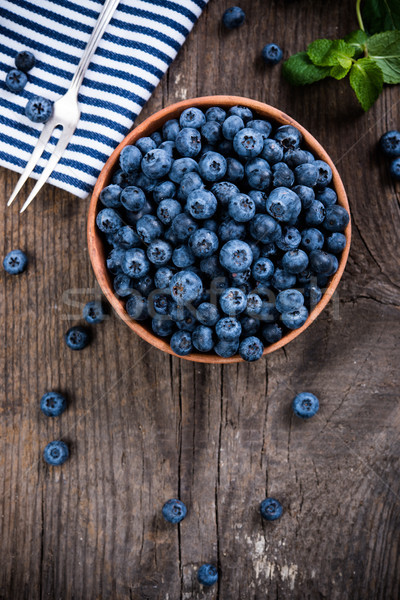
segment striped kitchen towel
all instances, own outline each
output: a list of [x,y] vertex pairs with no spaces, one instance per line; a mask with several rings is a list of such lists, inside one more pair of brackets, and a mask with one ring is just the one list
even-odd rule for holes
[[[132,124],[177,53],[208,0],[121,0],[92,60],[80,90],[81,119],[70,143],[49,182],[84,199],[91,191],[100,171],[113,150],[131,128]],[[35,125],[25,116],[24,108],[29,98],[39,95],[55,101],[68,87],[105,0],[0,0],[0,165],[22,173],[44,125]],[[28,83],[21,94],[9,92],[4,82],[8,71],[13,68],[15,54],[24,49],[32,51],[36,58],[36,66],[28,73]],[[32,176],[38,178],[60,134],[56,132]]]

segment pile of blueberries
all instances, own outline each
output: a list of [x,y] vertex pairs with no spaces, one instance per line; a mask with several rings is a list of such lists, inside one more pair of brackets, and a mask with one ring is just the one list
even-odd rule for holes
[[396,130],[391,130],[382,135],[380,142],[380,147],[383,153],[390,161],[390,174],[393,180],[400,181],[400,131]]
[[112,275],[115,293],[126,300],[126,311],[131,318],[147,323],[156,335],[170,340],[171,350],[184,357],[194,350],[201,352],[214,352],[223,358],[239,354],[244,360],[253,361],[262,357],[264,346],[277,342],[290,330],[300,328],[306,321],[310,311],[322,298],[322,290],[338,268],[338,258],[346,245],[345,229],[349,221],[348,212],[337,203],[337,195],[331,185],[332,175],[331,167],[302,147],[302,133],[292,125],[274,126],[242,106],[231,107],[228,112],[215,105],[205,112],[195,107],[184,110],[178,119],[167,120],[160,130],[122,149],[119,164],[110,184],[101,191],[100,200],[104,207],[98,213],[96,222],[108,246],[107,267]]

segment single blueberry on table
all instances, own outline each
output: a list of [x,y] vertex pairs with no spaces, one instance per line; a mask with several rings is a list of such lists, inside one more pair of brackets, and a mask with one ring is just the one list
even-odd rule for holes
[[195,157],[200,153],[201,149],[201,135],[199,131],[191,127],[185,127],[179,131],[176,137],[175,142],[177,151],[184,157]]
[[140,165],[142,160],[142,154],[138,147],[133,145],[126,145],[121,151],[119,159],[120,165],[122,171],[128,174],[134,174],[140,169]]
[[181,330],[174,333],[171,337],[170,344],[171,348],[175,354],[181,356],[185,356],[189,354],[192,350],[192,336],[190,332],[185,330]]
[[197,578],[200,584],[204,585],[209,587],[215,584],[218,580],[218,571],[216,565],[206,563],[202,565],[199,569],[197,574]]
[[222,294],[220,298],[220,305],[223,312],[227,315],[231,316],[235,316],[241,313],[246,309],[247,303],[247,298],[245,293],[241,289],[237,288],[230,287],[225,290]]
[[211,351],[214,346],[213,332],[213,328],[203,325],[198,325],[194,330],[192,334],[192,341],[193,345],[198,351],[203,352],[207,352]]
[[102,232],[107,233],[112,233],[117,231],[123,224],[122,220],[118,214],[114,209],[110,208],[107,208],[100,210],[96,218],[96,222],[97,226]]
[[215,327],[215,331],[217,335],[220,340],[229,342],[234,341],[239,339],[242,330],[240,322],[236,318],[232,317],[224,317],[217,322]]
[[175,524],[178,523],[184,519],[187,513],[186,507],[184,503],[178,499],[170,499],[163,505],[162,512],[163,516],[167,522]]
[[217,200],[211,191],[203,189],[197,189],[189,194],[186,205],[186,209],[193,218],[199,220],[207,219],[213,216],[217,209]]
[[167,264],[171,258],[172,254],[172,248],[170,244],[164,240],[161,239],[152,241],[147,248],[147,257],[151,263],[157,266],[163,266]]
[[43,457],[46,463],[52,466],[59,466],[63,464],[67,460],[69,456],[69,450],[67,445],[62,441],[58,440],[49,443],[45,448],[43,453]]
[[42,411],[46,416],[51,417],[57,417],[61,415],[66,409],[67,404],[65,396],[57,392],[46,392],[42,397],[40,401],[40,407]]
[[171,180],[175,183],[180,184],[185,176],[189,173],[198,171],[198,163],[192,158],[188,157],[184,157],[178,159],[173,162],[171,169],[168,175]]
[[29,51],[25,50],[18,53],[15,58],[15,64],[17,68],[25,73],[29,71],[35,66],[36,60],[34,54]]
[[[265,191],[269,188],[271,181],[272,176],[271,169],[269,165],[267,161],[260,157],[255,157],[247,162],[245,166],[245,172],[247,180],[248,185],[254,190]],[[272,170],[275,170],[273,165]]]
[[240,27],[244,23],[245,19],[245,13],[239,6],[234,6],[227,9],[224,13],[222,19],[224,26],[228,29],[234,29]]
[[381,149],[385,156],[392,158],[400,157],[400,131],[395,130],[391,130],[382,135],[380,141],[380,145]]
[[300,308],[304,303],[304,297],[302,293],[298,290],[294,289],[287,289],[282,291],[277,295],[276,302],[276,306],[277,310],[281,313],[287,312],[291,312]]
[[223,122],[222,127],[222,134],[226,140],[233,140],[236,135],[239,131],[245,127],[244,122],[242,118],[236,115],[231,115]]
[[266,208],[268,213],[277,220],[281,222],[292,222],[296,220],[300,213],[302,207],[300,199],[294,192],[286,187],[275,187],[270,194],[266,202]]
[[286,151],[290,150],[298,149],[302,141],[302,134],[298,129],[291,125],[281,125],[277,130],[275,134],[274,139],[280,143]]
[[235,136],[233,140],[233,145],[234,149],[239,156],[246,158],[253,158],[259,155],[263,148],[264,144],[264,140],[262,134],[255,130],[246,127],[246,128],[240,130]]
[[157,216],[160,221],[165,225],[170,224],[177,215],[181,213],[182,209],[181,205],[178,201],[171,198],[168,198],[161,201],[157,208]]
[[282,516],[283,508],[280,502],[272,497],[268,497],[261,502],[260,507],[260,513],[263,519],[270,521],[273,521],[278,519]]
[[107,186],[101,191],[100,196],[100,200],[104,206],[109,208],[113,208],[121,206],[121,202],[120,197],[121,197],[122,189],[119,185],[112,184]]
[[215,107],[210,107],[205,113],[207,122],[208,121],[215,121],[221,124],[225,121],[226,117],[226,111],[220,107],[214,106]]
[[184,270],[175,274],[172,278],[170,284],[171,295],[176,302],[186,304],[194,301],[203,293],[203,283],[199,276],[188,270]]
[[129,297],[126,302],[125,308],[129,316],[133,319],[140,321],[147,319],[149,315],[147,299],[143,297],[140,293],[135,290],[131,290],[133,293]]
[[224,358],[228,358],[233,356],[236,354],[239,347],[239,340],[240,339],[236,338],[231,341],[221,340],[215,345],[214,349],[217,355]]
[[10,91],[17,92],[21,92],[26,85],[27,81],[27,75],[23,71],[16,69],[11,69],[8,73],[6,77],[6,85]]
[[142,189],[138,187],[134,186],[126,186],[122,191],[120,198],[121,204],[129,211],[137,213],[143,209],[145,205],[146,201],[146,197]]
[[238,193],[231,197],[229,202],[228,211],[231,218],[240,223],[247,222],[251,220],[254,217],[256,209],[254,201],[246,194]]
[[30,99],[27,104],[25,108],[25,113],[28,118],[32,121],[36,123],[45,123],[51,117],[53,110],[53,103],[45,98],[37,96]]
[[290,312],[286,312],[282,313],[282,322],[287,328],[292,330],[297,329],[304,325],[308,317],[308,311],[305,306],[301,306],[301,307],[295,310]]
[[281,327],[276,323],[269,323],[262,328],[262,334],[264,341],[268,344],[272,344],[277,342],[281,339],[283,335],[283,331]]
[[322,249],[324,242],[324,236],[321,231],[315,228],[307,228],[309,229],[304,229],[301,235],[301,246],[308,252],[315,250]]
[[231,273],[242,272],[249,268],[253,260],[253,255],[249,245],[243,241],[235,239],[227,242],[221,249],[219,256],[221,265]]
[[292,170],[288,166],[285,162],[280,162],[276,163],[272,166],[272,184],[274,188],[280,187],[292,188],[295,180],[295,176]]
[[83,317],[87,323],[92,324],[96,324],[102,322],[105,318],[105,314],[103,306],[101,301],[94,300],[89,302],[84,306],[83,311]]
[[268,43],[270,44],[265,45],[262,51],[262,57],[265,63],[269,65],[274,65],[278,63],[282,60],[283,54],[282,50],[278,45],[273,43]]
[[261,153],[261,157],[267,161],[271,165],[281,162],[284,156],[284,150],[281,144],[277,141],[273,139],[268,138],[264,142],[263,148]]
[[242,359],[248,362],[252,362],[260,359],[263,354],[264,347],[261,341],[258,337],[254,336],[249,336],[242,340],[239,347],[239,353]]
[[323,222],[323,226],[327,231],[332,232],[342,232],[346,227],[349,222],[349,215],[345,208],[339,205],[335,205],[326,209],[326,214],[325,219]]
[[89,331],[85,327],[79,326],[72,326],[65,334],[65,342],[69,348],[76,351],[84,349],[88,345],[90,341]]
[[22,273],[26,269],[28,261],[27,256],[22,250],[16,249],[11,251],[7,254],[3,260],[3,266],[5,271],[9,274],[14,275]]
[[172,261],[174,265],[180,269],[184,269],[189,267],[195,263],[195,257],[190,247],[183,244],[183,245],[175,247],[172,254]]
[[301,418],[306,419],[313,417],[319,409],[319,401],[317,397],[313,394],[309,392],[300,392],[294,399],[292,405],[293,410],[296,415]]
[[172,164],[172,159],[169,153],[162,149],[157,148],[146,153],[141,162],[141,167],[143,172],[147,177],[155,179],[160,179],[166,175],[170,171]]
[[209,151],[202,156],[199,161],[199,172],[204,181],[211,182],[215,182],[222,179],[226,173],[227,167],[227,162],[224,156],[217,152]]

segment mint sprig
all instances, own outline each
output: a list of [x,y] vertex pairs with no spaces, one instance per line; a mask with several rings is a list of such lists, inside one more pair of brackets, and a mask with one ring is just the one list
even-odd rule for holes
[[[283,65],[283,74],[292,85],[307,85],[330,77],[339,80],[349,75],[349,81],[363,109],[367,111],[376,101],[383,89],[383,84],[400,84],[400,0],[362,0],[356,0],[356,11],[360,29],[354,31],[344,38],[335,40],[319,39],[309,44],[307,51],[298,53],[290,57]],[[376,31],[376,20],[383,26],[389,27],[387,31]],[[365,30],[364,21],[369,31],[375,33],[370,38]]]

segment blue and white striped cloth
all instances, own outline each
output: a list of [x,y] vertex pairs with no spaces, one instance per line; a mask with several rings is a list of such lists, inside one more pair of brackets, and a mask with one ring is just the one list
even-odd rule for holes
[[[63,157],[48,181],[82,198],[90,193],[101,169],[113,150],[131,128],[132,124],[177,53],[208,0],[121,0],[93,58],[82,85],[79,96],[82,113],[79,125]],[[68,87],[105,0],[0,0],[0,165],[22,173],[44,125],[33,124],[24,114],[24,108],[29,98],[39,95],[55,101]],[[37,59],[36,65],[29,73],[27,86],[21,94],[11,93],[4,84],[7,72],[14,67],[15,54],[24,49],[32,51]],[[58,138],[57,131],[32,176],[38,178]]]

